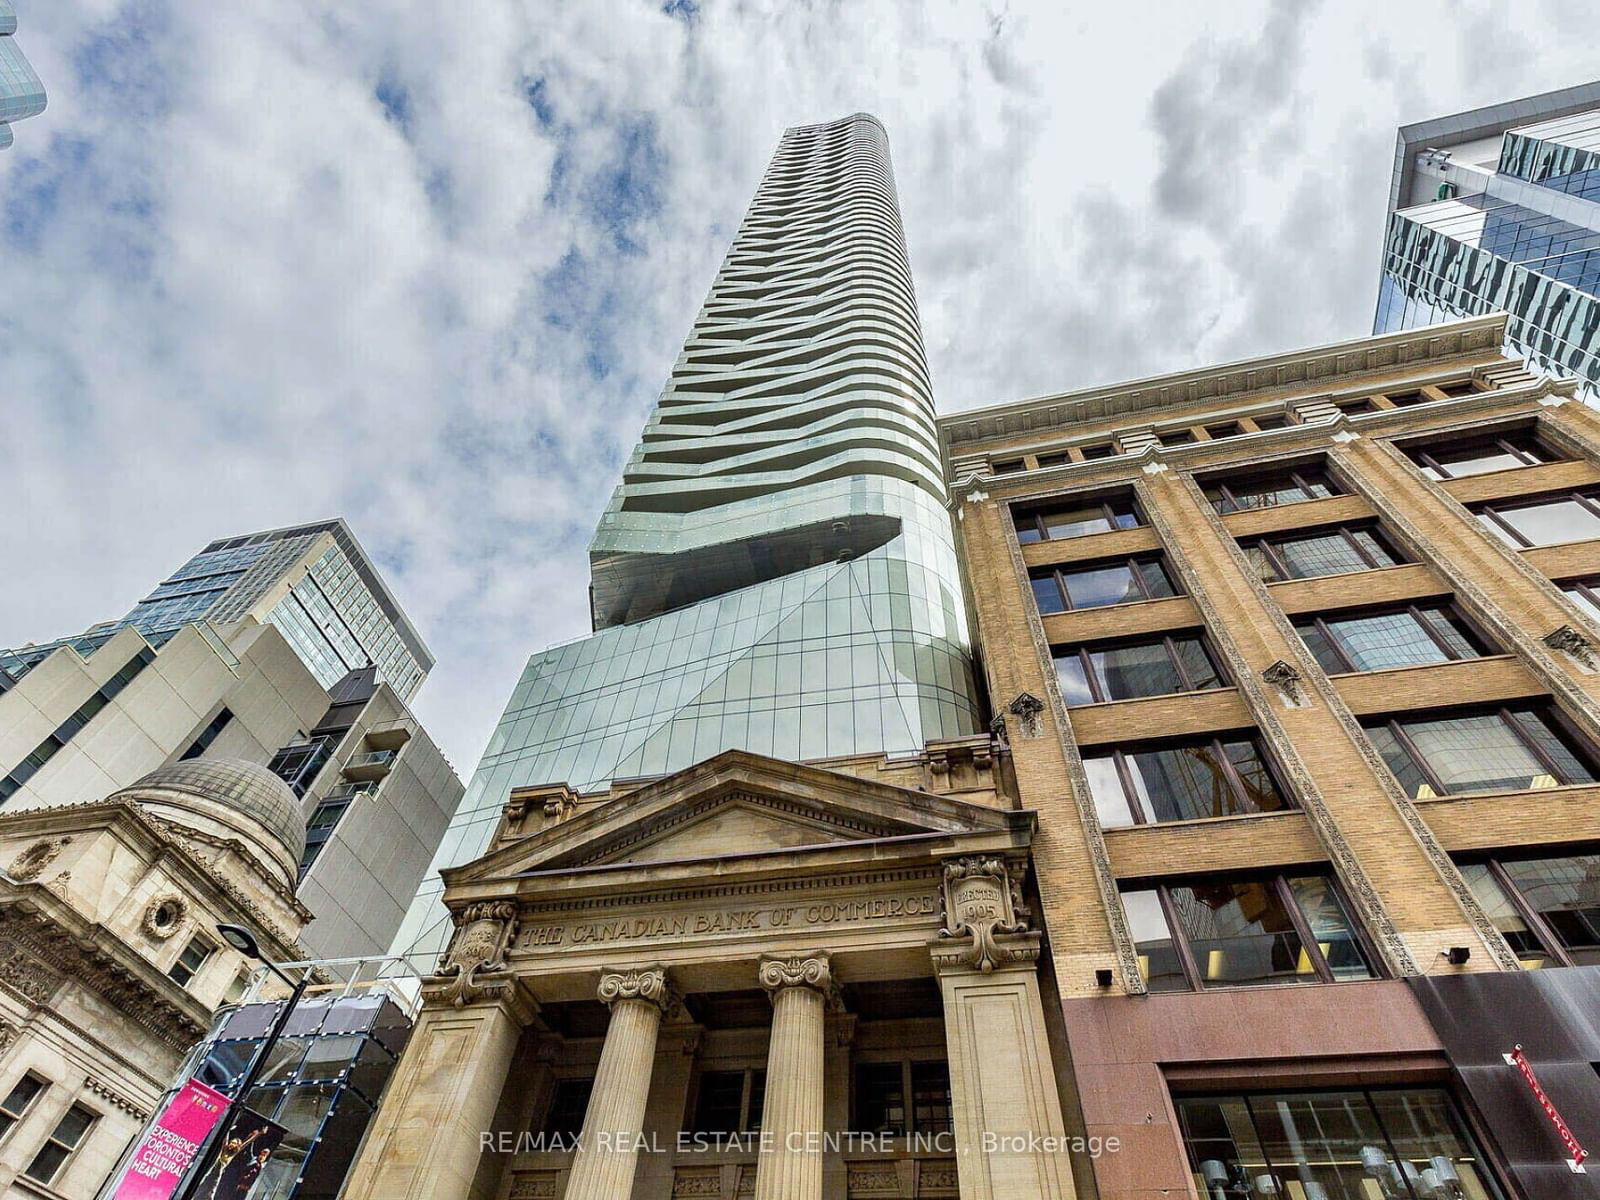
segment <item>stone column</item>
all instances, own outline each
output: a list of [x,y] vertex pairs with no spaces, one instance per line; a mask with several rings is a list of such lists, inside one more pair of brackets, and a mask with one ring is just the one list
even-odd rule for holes
[[754,1200],[822,1200],[823,1167],[825,1019],[828,993],[833,987],[828,954],[819,952],[807,955],[761,958],[757,977],[772,999],[774,1011],[766,1079],[762,1145],[758,1161]]
[[602,974],[597,996],[612,1012],[564,1200],[625,1200],[632,1192],[658,1036],[663,1014],[677,1003],[662,967],[652,967]]
[[945,863],[946,927],[930,948],[943,999],[960,1196],[965,1200],[1004,1200],[1024,1196],[1046,1200],[1072,1200],[1075,1192],[1066,1146],[1066,1132],[1049,1045],[1036,969],[1041,935],[1027,930],[1027,912],[1014,892],[1014,874],[1001,858],[978,856]]

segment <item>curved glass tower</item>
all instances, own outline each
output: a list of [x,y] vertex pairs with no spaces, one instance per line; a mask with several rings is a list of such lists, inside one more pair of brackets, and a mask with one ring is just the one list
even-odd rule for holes
[[[590,544],[594,635],[535,655],[525,669],[440,848],[434,869],[480,855],[513,787],[564,782],[581,791],[618,779],[673,772],[732,748],[793,760],[919,750],[927,741],[977,730],[965,617],[942,476],[932,397],[885,131],[875,117],[858,115],[786,131]],[[436,949],[445,931],[432,872],[395,946],[399,951]]]
[[46,105],[46,95],[41,81],[11,36],[17,31],[17,19],[11,0],[0,0],[0,149],[9,148],[13,141],[11,123],[42,113]]

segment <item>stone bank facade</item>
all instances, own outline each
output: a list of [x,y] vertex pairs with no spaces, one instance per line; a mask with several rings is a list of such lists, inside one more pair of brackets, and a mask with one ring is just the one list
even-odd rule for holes
[[[1041,943],[1029,867],[1035,818],[1019,808],[987,737],[938,744],[913,761],[858,760],[823,770],[734,751],[636,789],[582,800],[559,788],[515,795],[490,854],[447,875],[447,899],[459,931],[346,1195],[353,1197],[613,1197],[1072,1196],[1071,1159],[1058,1150],[1068,1135],[1037,968]],[[982,1153],[984,1132],[1012,1137],[1007,1152]],[[486,1131],[534,1134],[517,1140],[485,1139]]]

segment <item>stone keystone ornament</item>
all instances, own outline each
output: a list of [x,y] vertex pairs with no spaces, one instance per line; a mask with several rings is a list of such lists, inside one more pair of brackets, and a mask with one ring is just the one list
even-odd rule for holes
[[938,936],[943,941],[971,940],[965,947],[935,947],[935,958],[946,965],[963,964],[985,973],[1015,961],[1032,961],[1038,955],[1038,939],[1029,934],[1027,921],[1019,919],[1013,905],[1012,875],[1004,858],[974,855],[944,863],[944,882],[947,923]]

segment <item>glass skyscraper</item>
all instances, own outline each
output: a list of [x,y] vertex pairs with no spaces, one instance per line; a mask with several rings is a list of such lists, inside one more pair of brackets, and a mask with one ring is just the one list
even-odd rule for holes
[[14,140],[10,126],[13,122],[42,113],[46,106],[46,95],[42,83],[13,38],[18,24],[12,0],[0,0],[0,150],[9,147]]
[[1500,310],[1508,312],[1507,349],[1540,371],[1579,376],[1592,400],[1600,391],[1600,86],[1598,82],[1404,127],[1399,131],[1374,330],[1380,333]]
[[15,680],[64,642],[88,654],[123,628],[133,626],[154,646],[160,646],[179,629],[202,619],[221,625],[251,616],[277,627],[324,689],[333,687],[351,671],[371,665],[405,702],[413,697],[435,661],[342,518],[218,540],[209,544],[160,584],[124,617],[97,625],[79,636],[0,652],[0,670]]
[[[920,750],[928,740],[973,733],[977,722],[965,616],[941,471],[932,395],[885,132],[875,117],[858,115],[785,132],[600,523],[590,548],[594,634],[530,658],[436,857],[435,869],[481,855],[513,787],[564,782],[582,791],[619,779],[670,773],[734,747],[790,760]],[[396,942],[397,951],[437,949],[448,925],[432,873]]]

